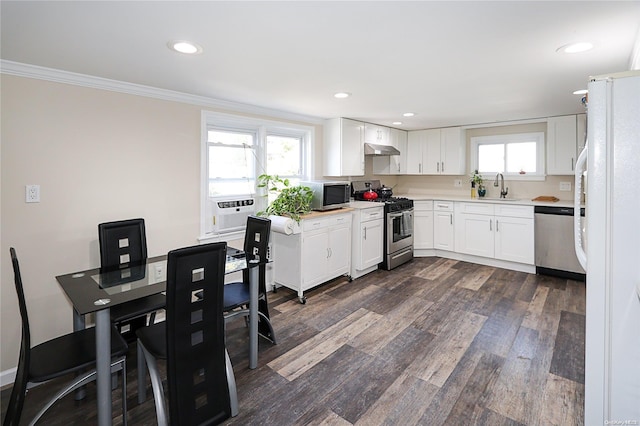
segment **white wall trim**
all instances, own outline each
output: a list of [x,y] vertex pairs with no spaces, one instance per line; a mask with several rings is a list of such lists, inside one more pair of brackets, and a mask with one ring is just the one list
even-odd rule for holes
[[276,118],[313,124],[323,124],[323,118],[299,114],[257,106],[184,93],[131,83],[71,72],[27,64],[4,60],[0,60],[0,73],[4,74],[49,81],[117,92],[146,97],[178,102],[240,113],[260,115]]
[[13,384],[15,380],[15,378],[17,371],[17,367],[16,367],[0,372],[0,388],[4,388],[5,386]]

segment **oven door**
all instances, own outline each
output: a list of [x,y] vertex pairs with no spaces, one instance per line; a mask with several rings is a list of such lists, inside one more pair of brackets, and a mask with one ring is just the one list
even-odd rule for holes
[[393,253],[404,248],[413,246],[413,226],[414,222],[413,215],[413,209],[409,209],[403,211],[395,212],[387,214],[387,253]]

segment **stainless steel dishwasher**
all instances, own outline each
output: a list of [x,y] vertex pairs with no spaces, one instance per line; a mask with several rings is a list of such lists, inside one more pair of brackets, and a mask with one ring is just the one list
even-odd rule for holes
[[[550,275],[579,280],[585,280],[585,272],[579,263],[575,253],[574,244],[573,216],[575,208],[564,207],[536,206],[534,210],[535,216],[535,255],[536,273]],[[581,216],[584,216],[584,208],[581,208]]]

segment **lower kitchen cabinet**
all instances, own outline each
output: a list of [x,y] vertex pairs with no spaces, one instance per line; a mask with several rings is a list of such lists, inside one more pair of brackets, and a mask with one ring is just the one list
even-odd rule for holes
[[456,226],[455,231],[455,244],[456,252],[471,255],[527,264],[534,265],[534,230],[533,207],[499,204],[456,202],[455,207]]
[[384,227],[384,211],[382,205],[370,208],[353,210],[353,224],[351,263],[351,278],[357,278],[378,268],[378,264],[383,261]]
[[441,250],[454,251],[454,201],[445,201],[435,200],[433,206],[433,222],[434,248]]
[[414,203],[414,249],[434,249],[434,222],[433,201],[416,201]]
[[308,219],[303,219],[300,225],[301,233],[288,235],[272,232],[275,271],[274,284],[287,287],[297,291],[301,302],[305,303],[304,291],[341,275],[349,274],[351,265],[351,212],[334,214]]

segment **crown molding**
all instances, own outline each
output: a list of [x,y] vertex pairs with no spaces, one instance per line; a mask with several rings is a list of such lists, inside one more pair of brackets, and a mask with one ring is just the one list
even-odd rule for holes
[[222,100],[174,91],[83,74],[22,63],[4,60],[0,60],[0,73],[10,75],[67,84],[128,94],[207,107],[240,113],[258,115],[313,124],[322,124],[324,120],[318,117],[303,115],[284,111],[235,102]]

